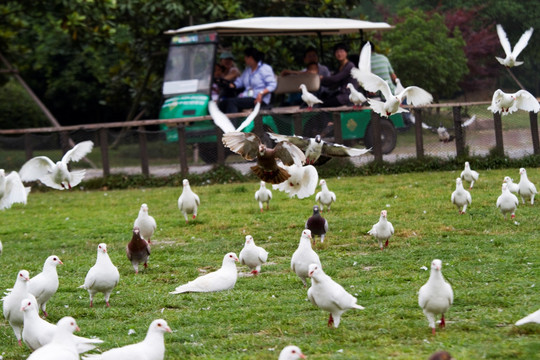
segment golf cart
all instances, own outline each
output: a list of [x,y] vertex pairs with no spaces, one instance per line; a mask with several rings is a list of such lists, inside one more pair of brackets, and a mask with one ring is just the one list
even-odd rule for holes
[[[322,35],[338,35],[358,33],[362,34],[364,30],[386,30],[392,28],[388,23],[335,18],[289,17],[259,17],[190,26],[165,32],[172,36],[171,40],[162,89],[165,100],[160,111],[160,119],[184,118],[208,115],[207,109],[210,98],[214,69],[220,36],[318,36],[322,47]],[[352,111],[340,111],[342,139],[350,143],[361,139],[368,148],[374,144],[370,124],[371,110],[367,109]],[[194,122],[185,128],[187,143],[198,143],[201,158],[207,163],[216,162],[216,128],[212,120]],[[304,134],[310,124],[310,113],[302,110],[301,121],[303,129],[296,128],[300,122],[294,122],[289,119],[283,119],[283,113],[274,108],[263,113],[262,122],[276,132],[287,135]],[[394,114],[388,119],[380,118],[380,126],[383,154],[389,153],[396,147],[397,129],[405,126],[400,114]],[[298,77],[278,77],[278,87],[275,94],[299,91],[297,82],[307,83],[310,91],[317,90],[319,86],[319,78],[315,74],[315,78],[305,79]],[[177,131],[169,128],[166,132],[166,141],[177,141]],[[248,132],[253,129],[253,125],[243,130]],[[166,125],[162,125],[163,129],[167,129]]]

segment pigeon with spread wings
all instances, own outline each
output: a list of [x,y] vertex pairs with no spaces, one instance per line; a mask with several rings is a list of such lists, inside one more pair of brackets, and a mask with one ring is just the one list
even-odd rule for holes
[[497,61],[501,64],[509,68],[515,66],[523,65],[523,61],[517,61],[517,57],[523,50],[527,46],[528,42],[532,35],[533,31],[532,27],[525,31],[520,38],[512,50],[511,45],[503,28],[499,23],[496,27],[499,39],[505,53],[506,57],[504,58],[496,57]]

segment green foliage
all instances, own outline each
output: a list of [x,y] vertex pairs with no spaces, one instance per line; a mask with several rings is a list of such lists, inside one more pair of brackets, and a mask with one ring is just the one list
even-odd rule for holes
[[30,128],[48,126],[50,125],[45,116],[37,105],[20,85],[14,81],[8,81],[4,86],[0,87],[0,129],[25,128]]

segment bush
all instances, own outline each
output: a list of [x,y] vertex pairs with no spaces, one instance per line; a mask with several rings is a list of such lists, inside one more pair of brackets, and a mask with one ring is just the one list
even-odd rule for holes
[[11,129],[28,128],[48,126],[50,125],[46,117],[41,111],[37,105],[20,85],[13,80],[9,80],[4,86],[0,87],[0,128],[5,129]]

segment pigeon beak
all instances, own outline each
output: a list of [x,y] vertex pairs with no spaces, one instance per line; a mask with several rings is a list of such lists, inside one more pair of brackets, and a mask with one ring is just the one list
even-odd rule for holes
[[313,274],[313,271],[312,271],[308,273],[308,276],[311,278]]
[[311,240],[312,237],[310,233],[308,236]]
[[22,306],[24,307],[21,307],[20,311],[25,311],[26,307],[27,306]]
[[238,257],[235,257],[235,261],[238,262],[239,262],[239,261]]
[[59,258],[58,260],[58,264],[60,265],[64,265],[64,264]]
[[75,331],[80,331],[79,325],[78,327],[77,325]]
[[165,329],[166,332],[171,333],[172,333],[172,332],[171,328],[167,326]]
[[300,353],[299,356],[300,358],[305,359],[306,359],[306,356],[302,353]]

